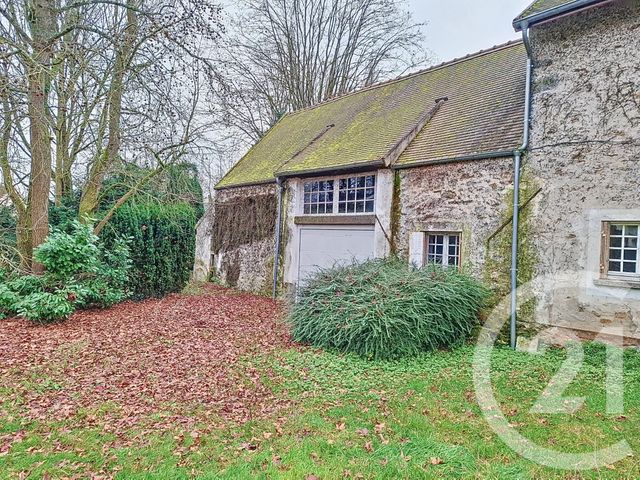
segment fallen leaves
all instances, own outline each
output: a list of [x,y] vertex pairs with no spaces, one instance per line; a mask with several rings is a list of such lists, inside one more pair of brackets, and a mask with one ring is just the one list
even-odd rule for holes
[[[211,286],[201,295],[173,295],[160,299],[124,303],[110,309],[79,312],[65,323],[38,327],[21,320],[0,321],[0,383],[25,404],[27,416],[34,420],[51,421],[74,417],[80,411],[95,412],[106,404],[114,407],[100,415],[91,414],[83,421],[102,427],[104,431],[118,434],[129,431],[143,419],[149,420],[152,414],[164,413],[154,420],[151,429],[164,430],[183,428],[196,442],[200,434],[190,430],[195,422],[187,413],[197,406],[207,420],[220,418],[239,423],[271,415],[287,405],[267,388],[257,368],[249,363],[251,358],[290,344],[289,334],[280,320],[281,305],[263,297],[232,292]],[[0,453],[7,450],[8,440],[3,438],[0,442]]]

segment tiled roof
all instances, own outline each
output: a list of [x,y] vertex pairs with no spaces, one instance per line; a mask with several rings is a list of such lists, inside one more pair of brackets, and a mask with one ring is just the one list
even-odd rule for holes
[[520,20],[546,11],[567,4],[573,3],[576,0],[536,0],[516,18],[516,22]]
[[514,20],[514,26],[518,29],[522,28],[523,24],[529,19],[536,16],[539,21],[541,16],[551,18],[571,11],[578,10],[583,7],[606,2],[608,0],[535,0],[531,5]]
[[425,118],[433,109],[438,99],[448,98],[397,161],[401,164],[456,158],[502,150],[512,150],[521,144],[526,54],[522,42],[513,42],[392,81],[370,87],[285,116],[253,147],[216,186],[222,188],[273,181],[275,175],[286,174],[291,175],[377,164],[381,165],[390,154]]

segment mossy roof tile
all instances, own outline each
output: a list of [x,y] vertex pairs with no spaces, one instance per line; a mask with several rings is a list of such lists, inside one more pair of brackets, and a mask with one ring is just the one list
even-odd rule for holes
[[285,116],[255,145],[218,184],[217,189],[273,181],[276,175],[292,175],[325,170],[357,167],[383,161],[400,141],[408,136],[441,97],[448,98],[397,161],[402,164],[447,158],[453,158],[502,149],[514,149],[521,143],[526,54],[522,43],[515,42],[473,55],[392,81],[370,87]]
[[[568,6],[571,10],[574,7],[570,4],[575,4],[576,8],[580,6],[578,0],[535,0],[532,4],[523,11],[514,21],[514,25],[518,25],[522,21],[529,18],[560,7]],[[595,0],[593,4],[607,1],[605,0]]]

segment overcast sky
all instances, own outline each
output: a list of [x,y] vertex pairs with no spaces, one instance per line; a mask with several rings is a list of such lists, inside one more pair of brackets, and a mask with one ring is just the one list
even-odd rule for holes
[[439,61],[446,61],[521,37],[515,33],[512,26],[512,20],[530,4],[533,0],[407,0],[417,22],[428,22],[426,29],[426,45],[437,56]]

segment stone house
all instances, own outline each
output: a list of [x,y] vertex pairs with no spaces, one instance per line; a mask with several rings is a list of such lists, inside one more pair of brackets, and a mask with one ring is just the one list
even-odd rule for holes
[[[532,283],[534,295],[520,301],[521,320],[596,332],[604,325],[625,324],[627,335],[637,332],[639,291],[640,179],[639,158],[640,5],[638,1],[536,0],[513,24],[523,35],[523,41],[512,42],[388,82],[369,87],[284,116],[217,185],[212,232],[213,269],[225,283],[247,290],[284,293],[295,291],[317,268],[395,254],[418,266],[433,262],[466,268],[493,286],[497,294],[508,295],[514,284]],[[575,291],[567,295],[561,280],[545,278],[563,273]]]
[[533,266],[522,280],[538,279],[534,284],[535,320],[545,325],[568,327],[579,333],[598,333],[604,328],[623,328],[626,338],[640,338],[640,140],[640,0],[592,1],[538,0],[513,23],[516,29],[524,32],[532,61],[531,130],[522,176],[531,195],[539,192],[527,206],[526,219],[525,258],[520,257],[519,262]]

